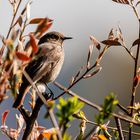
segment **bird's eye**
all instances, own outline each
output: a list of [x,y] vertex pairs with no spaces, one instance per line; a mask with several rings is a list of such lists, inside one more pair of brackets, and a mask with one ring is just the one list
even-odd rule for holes
[[53,39],[58,40],[60,38],[58,36],[53,34],[51,37]]

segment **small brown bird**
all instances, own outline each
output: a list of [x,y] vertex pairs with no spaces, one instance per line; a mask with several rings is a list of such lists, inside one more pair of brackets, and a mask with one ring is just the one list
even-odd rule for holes
[[[25,70],[30,77],[35,83],[37,82],[46,83],[46,84],[55,80],[57,77],[62,67],[64,60],[64,53],[63,44],[64,40],[71,39],[73,38],[69,37],[66,37],[62,34],[58,32],[49,32],[40,39],[38,45],[39,45],[39,49],[37,53],[33,59],[27,66],[25,69]],[[23,74],[22,81],[22,83],[19,89],[19,93],[13,105],[14,108],[18,108],[22,105],[26,94],[30,88],[31,86],[29,82]]]

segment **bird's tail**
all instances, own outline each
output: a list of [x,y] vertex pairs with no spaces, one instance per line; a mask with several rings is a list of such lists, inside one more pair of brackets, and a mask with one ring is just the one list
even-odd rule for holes
[[20,107],[23,103],[25,96],[29,89],[29,84],[22,83],[19,90],[19,94],[17,96],[13,105],[14,108],[20,108]]

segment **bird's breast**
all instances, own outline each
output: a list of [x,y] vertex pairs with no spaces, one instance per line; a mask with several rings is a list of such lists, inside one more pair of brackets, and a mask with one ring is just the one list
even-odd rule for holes
[[52,62],[51,65],[50,71],[45,74],[41,79],[41,81],[46,82],[44,83],[48,83],[54,81],[56,79],[60,72],[64,61],[64,51],[62,48],[60,49],[57,50],[57,49],[51,54],[52,56],[48,58],[48,61]]

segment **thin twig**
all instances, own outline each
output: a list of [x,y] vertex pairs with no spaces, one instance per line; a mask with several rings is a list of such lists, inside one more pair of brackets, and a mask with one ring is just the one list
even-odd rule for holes
[[116,124],[118,132],[119,132],[119,136],[120,140],[124,140],[124,136],[123,135],[121,123],[119,118],[115,117]]
[[[90,131],[84,138],[83,140],[86,140],[90,135],[91,137],[91,135],[95,130],[97,127],[98,125],[99,127],[99,124],[95,122],[89,121],[87,121],[87,123],[95,125]],[[106,126],[106,128],[112,131],[116,131],[119,130],[115,127],[110,126]],[[134,132],[132,132],[133,135],[140,136],[140,133]],[[127,130],[123,130],[122,128],[122,132],[126,133],[127,134],[130,132]],[[96,126],[96,127],[95,128],[95,126]]]
[[128,115],[130,115],[130,114],[126,108],[120,104],[119,103],[116,105]]
[[[17,6],[16,10],[13,16],[9,29],[7,34],[6,38],[7,40],[9,36],[12,29],[13,24],[16,17],[18,11],[21,3],[22,1],[23,0],[19,0],[19,2]],[[1,57],[3,53],[5,48],[5,45],[3,45],[0,51],[0,52]]]
[[54,126],[58,136],[59,140],[62,140],[62,135],[57,122],[54,114],[52,109],[50,109],[48,110],[50,117],[50,118],[52,122],[52,123]]
[[[72,91],[68,89],[60,84],[56,82],[54,82],[55,85],[66,93],[70,95],[71,96],[76,96],[79,100],[92,107],[98,110],[99,111],[103,110],[102,109],[102,107],[97,105],[82,97],[78,95]],[[114,113],[112,113],[113,116],[118,118],[124,121],[135,124],[135,125],[140,126],[140,123],[136,121],[135,121],[130,117],[125,115],[125,117],[122,115]]]
[[[115,127],[110,126],[106,126],[106,128],[112,130],[116,130],[117,132],[117,128]],[[97,125],[95,126],[99,126],[99,124],[91,121],[87,121],[87,123]],[[140,133],[136,132],[132,132],[133,136],[134,135],[140,136]],[[122,129],[122,132],[126,133],[130,133],[128,132],[130,131]]]
[[[36,86],[35,84],[25,70],[24,72],[23,70],[23,73],[26,78],[32,86],[36,91],[36,92],[40,99],[44,104],[44,106],[45,104],[48,109],[48,104],[46,99],[42,94],[41,92],[40,94],[40,92]],[[54,117],[52,113],[51,111],[51,113],[49,112],[50,113],[50,117],[52,117],[54,118],[51,118],[51,119],[53,123],[54,127],[57,127],[54,129],[56,129],[58,136],[59,140],[62,140],[62,136],[59,135],[61,135],[60,131],[57,126],[59,125],[56,125],[57,121],[56,123]]]
[[54,82],[54,86],[55,85],[66,93],[67,93],[72,96],[76,96],[79,100],[92,107],[93,107],[98,110],[100,111],[103,109],[101,107],[97,105],[82,97],[76,94],[70,90],[69,90],[60,84],[56,82]]
[[135,57],[134,57],[126,46],[123,46],[128,54],[131,56],[134,61],[135,61]]
[[[103,56],[109,47],[108,45],[106,46],[105,46],[101,53],[99,55],[95,63],[90,67],[78,78],[76,78],[78,79],[74,81],[67,89],[70,89],[80,81],[82,80],[84,76],[92,70],[97,66],[98,66]],[[54,100],[56,100],[65,94],[66,92],[65,91],[61,93],[61,94],[54,98]]]
[[32,112],[32,114],[28,119],[27,121],[26,119],[26,128],[22,139],[24,140],[28,140],[32,131],[33,128],[36,120],[41,107],[43,104],[43,102],[42,101],[39,97],[36,102],[36,104]]
[[[131,113],[130,114],[132,118],[133,116],[133,112],[134,112],[133,108],[135,101],[135,97],[137,88],[135,84],[135,81],[134,80],[137,74],[138,65],[139,55],[140,48],[140,44],[138,44],[136,52],[135,64],[134,69],[133,81],[132,92],[131,100],[130,105],[132,108],[131,109]],[[139,22],[139,39],[140,37],[140,18],[137,10],[132,1],[131,0],[131,5],[136,16]],[[131,122],[130,124],[129,131],[129,140],[131,140],[132,126]]]
[[91,136],[94,131],[96,130],[97,126],[95,126],[88,132],[89,133],[85,135],[87,136],[84,136],[83,140],[87,140],[87,138]]
[[26,123],[27,123],[27,121],[29,117],[28,113],[27,112],[23,106],[23,104],[19,109],[19,110],[23,117]]

